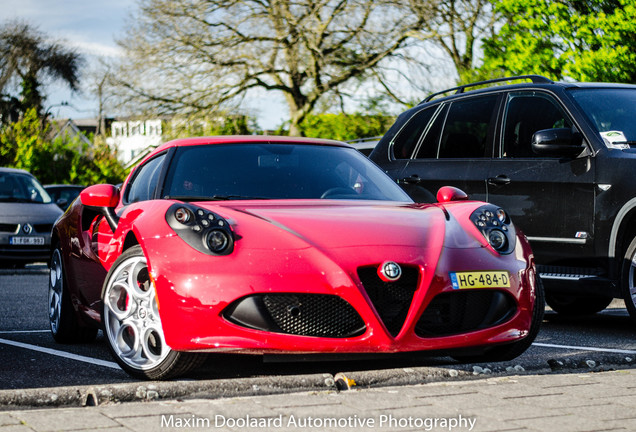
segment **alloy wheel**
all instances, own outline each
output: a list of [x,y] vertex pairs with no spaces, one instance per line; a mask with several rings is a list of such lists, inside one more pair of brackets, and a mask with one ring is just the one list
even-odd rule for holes
[[166,344],[160,319],[154,286],[149,273],[145,256],[133,256],[121,262],[115,269],[108,281],[104,296],[104,321],[105,331],[111,346],[116,356],[127,365],[136,370],[146,370],[151,369],[161,364],[171,350]]

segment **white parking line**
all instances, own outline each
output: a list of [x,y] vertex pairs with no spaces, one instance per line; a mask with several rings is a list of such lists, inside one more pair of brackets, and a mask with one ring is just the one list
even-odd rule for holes
[[51,331],[49,330],[19,330],[14,331],[0,331],[0,334],[12,334],[31,333],[47,333]]
[[74,354],[66,352],[37,346],[0,338],[0,344],[3,344],[35,351],[68,359],[105,367],[121,370],[118,364],[111,362]]
[[538,343],[536,342],[532,344],[533,346],[551,348],[553,348],[588,351],[601,352],[615,353],[624,354],[629,354],[636,355],[636,351],[632,350],[626,350],[606,348],[601,348],[580,346],[558,345],[554,344]]

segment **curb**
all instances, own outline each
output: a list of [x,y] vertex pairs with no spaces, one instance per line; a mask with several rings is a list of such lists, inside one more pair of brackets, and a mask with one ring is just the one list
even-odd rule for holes
[[206,399],[277,394],[312,391],[343,391],[357,387],[362,388],[420,384],[451,379],[465,379],[473,376],[473,372],[435,367],[418,367],[386,370],[331,374],[314,374],[291,376],[262,377],[197,381],[145,382],[91,386],[62,387],[15,390],[0,390],[0,410],[7,410],[27,408],[74,406],[93,406],[117,403],[199,398]]
[[619,355],[600,356],[579,355],[550,360],[543,364],[510,362],[483,364],[461,364],[441,367],[429,366],[331,373],[282,376],[270,376],[197,380],[191,379],[172,381],[156,381],[46,388],[0,390],[0,411],[39,408],[96,406],[132,402],[142,402],[191,399],[212,399],[306,392],[342,391],[393,386],[406,386],[439,382],[463,381],[512,376],[583,373],[592,373],[612,370],[636,368],[636,359]]

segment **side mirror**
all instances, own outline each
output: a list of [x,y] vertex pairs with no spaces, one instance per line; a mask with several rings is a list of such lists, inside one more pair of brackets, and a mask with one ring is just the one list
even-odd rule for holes
[[64,198],[60,198],[56,200],[56,202],[57,206],[61,208],[62,210],[66,209],[66,208],[68,204],[68,200]]
[[458,188],[450,186],[443,186],[438,190],[437,195],[437,202],[442,203],[453,201],[463,200],[467,200],[468,196],[465,192]]
[[120,192],[118,188],[112,185],[106,184],[101,184],[90,186],[80,192],[80,198],[81,202],[84,206],[98,208],[105,217],[112,231],[115,232],[119,219],[114,210],[119,203],[120,199]]
[[542,156],[567,157],[577,157],[585,148],[582,144],[582,136],[578,133],[574,133],[571,128],[556,128],[554,129],[547,129],[538,131],[532,135],[532,148],[535,153]]

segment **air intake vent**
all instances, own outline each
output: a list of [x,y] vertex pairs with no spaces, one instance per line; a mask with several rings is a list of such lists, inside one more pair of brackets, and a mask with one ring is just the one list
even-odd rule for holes
[[446,336],[484,329],[501,324],[509,320],[517,312],[516,302],[510,294],[501,291],[491,290],[466,290],[460,291],[446,292],[436,295],[417,322],[415,332],[419,337],[426,338]]
[[376,266],[359,267],[358,275],[369,297],[385,326],[391,335],[395,337],[400,331],[404,323],[414,295],[419,283],[419,268],[415,267],[402,266],[402,275],[399,280],[392,282],[383,282],[378,275]]
[[338,296],[318,294],[268,294],[266,295],[254,295],[243,298],[231,304],[224,312],[224,317],[235,324],[266,331],[306,336],[337,338],[353,337],[364,333],[366,327],[360,316],[351,305]]

